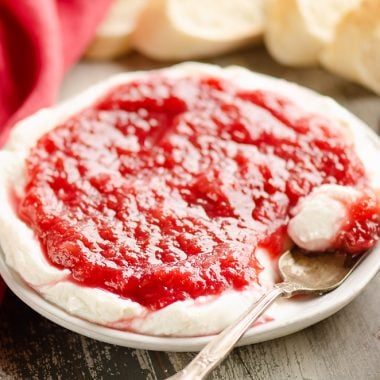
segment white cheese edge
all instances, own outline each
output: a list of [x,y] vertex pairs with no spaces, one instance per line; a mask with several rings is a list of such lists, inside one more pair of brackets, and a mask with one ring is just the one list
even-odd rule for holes
[[[260,278],[262,287],[255,286],[244,291],[229,290],[216,297],[202,297],[196,300],[178,301],[156,312],[149,312],[140,304],[100,289],[81,287],[67,280],[69,270],[60,270],[54,267],[46,260],[38,242],[30,228],[19,219],[9,201],[9,193],[12,187],[22,192],[24,177],[24,169],[23,164],[29,150],[42,135],[81,110],[89,106],[115,86],[145,76],[145,72],[132,72],[114,76],[86,90],[80,94],[52,108],[44,109],[21,121],[16,125],[4,150],[0,151],[0,244],[3,249],[7,265],[16,271],[26,282],[46,299],[71,314],[92,322],[152,335],[192,336],[212,333],[220,330],[230,323],[274,282],[276,272],[271,266],[264,250],[258,250],[258,256],[264,268]],[[271,90],[288,97],[304,109],[327,116],[339,121],[347,127],[348,136],[354,141],[356,151],[364,164],[373,187],[380,190],[380,173],[377,169],[376,161],[380,158],[378,137],[363,123],[331,99],[291,83],[252,72],[246,69],[232,66],[224,69],[214,65],[188,62],[177,65],[159,71],[172,78],[193,75],[212,75],[232,81],[242,88]]]

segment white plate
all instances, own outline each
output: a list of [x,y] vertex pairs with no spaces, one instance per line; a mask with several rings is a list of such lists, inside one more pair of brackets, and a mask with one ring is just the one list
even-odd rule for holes
[[[336,312],[353,300],[376,274],[380,269],[380,243],[345,282],[336,290],[323,296],[305,300],[286,300],[277,302],[273,307],[273,314],[277,316],[273,321],[251,328],[240,341],[238,345],[245,345],[264,341],[284,336],[303,329],[328,317]],[[24,281],[12,270],[5,264],[3,252],[0,248],[0,273],[7,285],[18,297],[38,313],[61,326],[85,336],[109,343],[134,348],[164,351],[198,351],[211,340],[210,336],[184,338],[155,337],[116,330],[85,321],[71,315],[45,300],[37,293],[26,285]]]

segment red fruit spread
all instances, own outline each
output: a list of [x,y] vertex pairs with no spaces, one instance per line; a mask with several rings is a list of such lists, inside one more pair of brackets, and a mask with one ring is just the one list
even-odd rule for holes
[[[329,183],[362,187],[367,186],[364,170],[352,147],[331,120],[307,113],[288,100],[268,91],[243,91],[226,81],[210,77],[169,79],[156,73],[115,88],[95,104],[43,136],[28,157],[25,193],[19,204],[20,215],[33,229],[51,263],[60,268],[70,268],[72,280],[84,286],[101,288],[137,302],[153,310],[158,309],[177,301],[201,296],[218,294],[227,289],[242,289],[251,283],[255,283],[262,268],[255,255],[256,246],[265,246],[275,260],[282,250],[291,208],[316,186]],[[378,230],[372,231],[367,222],[375,211],[370,207],[363,213],[360,208],[353,213],[360,219],[360,228],[350,227],[340,237],[343,246],[354,252],[358,251],[355,241],[360,240],[360,249],[374,243]]]

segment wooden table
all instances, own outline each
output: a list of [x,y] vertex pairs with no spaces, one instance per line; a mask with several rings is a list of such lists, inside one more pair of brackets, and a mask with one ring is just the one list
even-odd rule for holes
[[[357,298],[344,309],[326,320],[293,335],[267,342],[235,349],[226,361],[210,375],[210,379],[269,379],[276,380],[289,379],[380,380],[380,275],[379,273]],[[0,309],[0,379],[141,379],[162,379],[178,371],[193,358],[194,353],[164,353],[124,348],[102,343],[73,333],[43,318],[29,308],[8,291],[4,302]],[[238,64],[256,71],[284,78],[306,86],[333,97],[379,132],[380,128],[380,98],[367,90],[329,74],[318,68],[294,70],[277,64],[271,60],[261,47],[207,61],[221,65]],[[139,69],[157,68],[159,64],[134,54],[112,63],[97,63],[81,62],[67,75],[62,90],[61,99],[66,98],[89,85],[117,72]]]

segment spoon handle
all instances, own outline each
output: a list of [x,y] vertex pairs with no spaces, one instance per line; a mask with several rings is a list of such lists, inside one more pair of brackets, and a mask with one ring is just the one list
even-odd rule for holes
[[185,368],[176,374],[166,379],[168,380],[201,380],[224,359],[233,348],[236,343],[248,329],[278,297],[287,294],[288,283],[281,283],[276,285],[267,292],[257,301],[243,314],[239,318],[211,340]]

